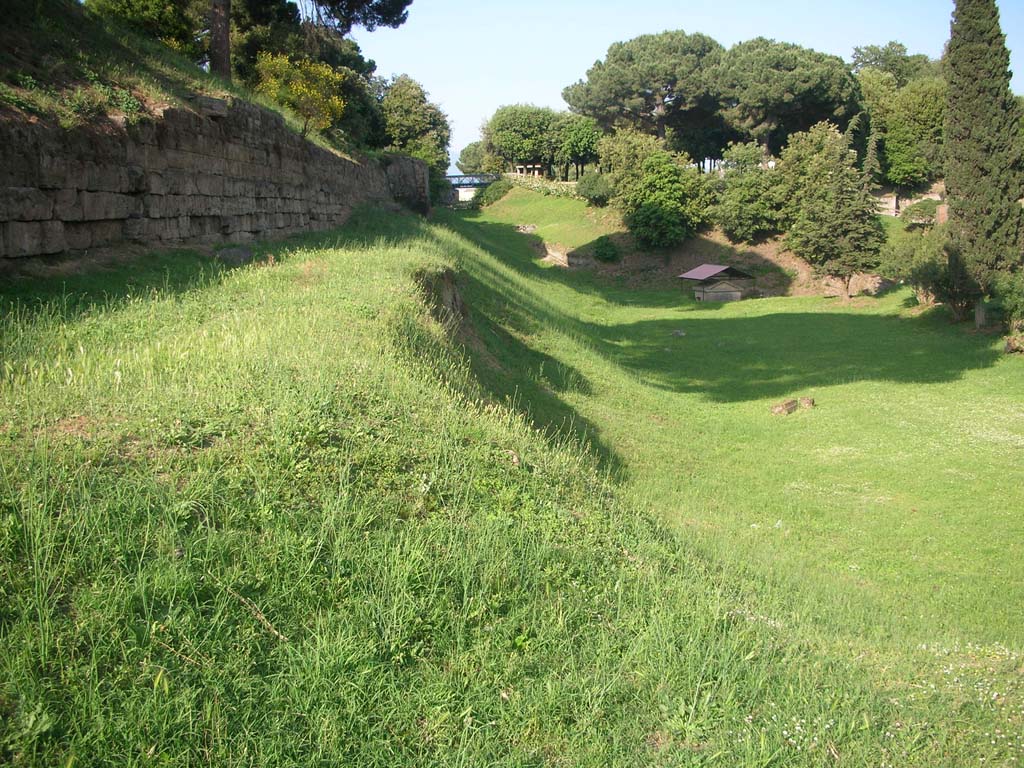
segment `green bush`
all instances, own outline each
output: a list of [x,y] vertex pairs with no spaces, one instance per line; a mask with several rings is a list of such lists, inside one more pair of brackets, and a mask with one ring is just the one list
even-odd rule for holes
[[753,242],[779,230],[780,204],[778,191],[780,176],[774,170],[763,167],[763,152],[760,146],[753,142],[746,144],[735,144],[725,151],[722,187],[714,213],[714,219],[732,242]]
[[626,224],[641,245],[658,248],[670,247],[695,234],[697,230],[707,222],[712,201],[710,190],[696,169],[683,167],[678,159],[668,152],[660,151],[646,158],[641,165],[636,183],[623,194],[622,201]]
[[[940,301],[949,307],[955,319],[964,319],[972,304],[973,297],[969,289],[969,281],[963,272],[962,261],[950,258],[950,240],[946,225],[937,225],[931,229],[899,240],[883,252],[880,270],[885,276],[904,281],[912,287],[919,304],[927,306]],[[1001,308],[1005,315],[1012,317],[1016,309],[1012,298],[1003,301]],[[1024,309],[1024,302],[1019,308]]]
[[607,205],[615,192],[608,177],[603,174],[592,172],[581,177],[576,185],[576,193],[591,205],[597,207],[603,207]]
[[1000,276],[995,287],[996,302],[1006,323],[1012,332],[1019,332],[1024,331],[1024,270]]
[[259,78],[258,92],[293,110],[303,121],[301,134],[304,138],[310,130],[321,131],[343,115],[345,104],[340,92],[347,75],[323,63],[304,60],[293,61],[283,54],[278,55],[262,52],[257,57],[256,68]]
[[497,202],[510,192],[513,187],[512,181],[506,179],[502,179],[493,182],[479,191],[472,200],[475,207],[484,207],[489,206]]
[[619,260],[621,255],[618,247],[614,241],[607,235],[603,235],[595,240],[592,246],[592,255],[596,260],[607,263],[615,262]]
[[927,227],[934,225],[936,221],[937,211],[941,201],[933,199],[923,199],[903,209],[900,215],[901,219],[910,226],[914,225]]

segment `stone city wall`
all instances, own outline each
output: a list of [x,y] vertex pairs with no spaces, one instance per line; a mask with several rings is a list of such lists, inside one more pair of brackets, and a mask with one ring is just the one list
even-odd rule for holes
[[70,130],[13,120],[0,121],[0,257],[39,256],[86,249],[129,241],[153,245],[188,243],[238,242],[342,225],[357,205],[398,201],[420,212],[429,211],[428,170],[422,161],[400,156],[376,160],[347,159],[314,145],[290,130],[279,115],[246,102],[199,98],[195,109],[169,108],[159,118],[123,128],[115,124]]

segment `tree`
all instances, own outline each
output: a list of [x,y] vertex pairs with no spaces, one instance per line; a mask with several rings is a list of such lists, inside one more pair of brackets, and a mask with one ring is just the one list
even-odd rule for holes
[[477,141],[466,145],[460,153],[456,165],[460,172],[464,174],[470,174],[481,173],[486,153],[486,148],[483,141]]
[[862,170],[868,182],[872,189],[876,190],[883,177],[880,155],[880,145],[881,139],[877,131],[872,130],[868,136],[865,154],[862,166]]
[[448,151],[450,140],[450,128],[447,117],[439,107],[428,100],[428,95],[419,83],[407,75],[403,74],[393,79],[387,88],[381,104],[389,146],[425,161],[434,173],[435,178],[444,176],[450,163]]
[[945,115],[946,89],[945,81],[939,78],[917,79],[899,90],[893,99],[887,119],[884,150],[886,165],[886,177],[896,190],[896,211],[899,212],[899,194],[918,186],[941,174],[943,124]]
[[594,119],[580,115],[564,113],[557,116],[553,122],[551,128],[555,162],[562,168],[562,179],[567,182],[569,166],[574,166],[576,179],[579,179],[583,166],[597,160],[597,144],[603,134]]
[[712,196],[699,173],[690,166],[689,158],[674,156],[666,151],[659,151],[646,158],[640,166],[638,182],[622,198],[626,224],[641,244],[650,247],[663,248],[675,245],[694,234],[707,220]]
[[146,35],[160,40],[171,47],[198,60],[201,54],[198,31],[202,25],[204,16],[210,11],[210,0],[204,0],[167,2],[169,0],[89,0],[87,8],[103,16],[114,18]]
[[854,48],[852,68],[858,75],[865,69],[872,68],[892,75],[899,88],[918,77],[934,76],[936,72],[936,64],[923,54],[908,55],[906,46],[896,41],[890,41],[885,46],[871,45]]
[[731,145],[724,154],[722,173],[723,188],[714,212],[714,218],[730,240],[752,242],[779,230],[780,202],[778,190],[780,174],[765,164],[762,150],[755,142]]
[[602,170],[608,177],[614,192],[613,199],[617,202],[630,195],[633,188],[640,182],[642,164],[649,157],[665,150],[664,144],[655,137],[627,127],[604,137],[598,142],[598,153]]
[[994,0],[956,0],[947,55],[948,107],[945,123],[945,165],[951,242],[949,250],[951,261],[962,259],[967,273],[977,282],[979,295],[991,292],[1001,276],[1022,268],[1022,216],[1019,202],[1024,186],[1021,143],[1019,139],[1020,108],[1010,90],[1009,56]]
[[884,236],[877,214],[877,204],[862,173],[856,168],[856,153],[851,150],[847,138],[832,124],[823,121],[806,132],[794,134],[781,158],[782,194],[787,203],[784,212],[788,228],[786,245],[822,273],[840,279],[848,297],[850,281],[855,273],[874,268],[878,263]]
[[735,45],[725,53],[714,75],[725,115],[734,127],[756,140],[770,152],[778,152],[792,132],[803,131],[823,120],[835,121],[842,129],[859,110],[859,88],[847,65],[839,58],[791,44],[758,38]]
[[464,174],[493,173],[501,173],[503,169],[502,160],[487,152],[485,141],[477,141],[469,144],[463,149],[456,164],[457,168]]
[[230,24],[231,14],[231,0],[211,0],[210,15],[210,72],[230,81],[232,77],[231,66]]
[[413,0],[309,0],[309,5],[319,22],[332,27],[344,36],[357,26],[361,26],[372,32],[377,27],[397,28],[408,20],[408,7]]
[[888,117],[891,112],[899,87],[896,77],[888,72],[871,67],[866,67],[856,74],[862,97],[862,104],[870,118],[871,128],[877,132],[882,133],[886,130]]
[[258,90],[281,104],[292,109],[303,119],[302,136],[306,136],[310,128],[321,130],[327,127],[343,113],[345,105],[339,93],[345,76],[325,64],[307,60],[291,61],[287,56],[280,54],[261,53],[257,59],[256,67],[259,77]]
[[557,114],[549,108],[521,104],[500,107],[484,127],[483,131],[487,149],[510,166],[521,165],[539,165],[549,172],[554,160],[554,146],[552,140],[551,129]]
[[670,31],[657,34],[645,35],[610,46],[604,60],[596,62],[586,73],[586,79],[563,89],[563,97],[573,111],[593,118],[606,129],[629,127],[655,135],[664,140],[673,131],[677,144],[704,147],[710,154],[725,145],[720,143],[722,124],[717,115],[718,105],[713,91],[711,73],[725,49],[707,35]]

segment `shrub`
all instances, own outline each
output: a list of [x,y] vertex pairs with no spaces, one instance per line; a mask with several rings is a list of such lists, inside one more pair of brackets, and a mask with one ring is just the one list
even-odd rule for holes
[[620,254],[618,247],[612,239],[608,235],[603,235],[593,242],[591,254],[596,260],[607,263],[615,262],[619,260]]
[[600,207],[606,206],[612,198],[614,191],[610,181],[606,175],[592,172],[581,177],[576,185],[576,194],[588,202],[591,206]]
[[256,65],[259,81],[257,91],[294,110],[303,119],[302,136],[306,135],[310,128],[322,130],[341,117],[345,105],[340,93],[345,81],[345,75],[326,64],[304,60],[293,62],[285,54],[259,53]]
[[693,235],[707,221],[712,200],[709,189],[699,173],[695,169],[681,167],[679,159],[664,150],[647,157],[641,165],[637,180],[622,196],[626,224],[642,245],[659,248],[670,247]]
[[1024,270],[1002,275],[997,281],[994,292],[1003,316],[1011,331],[1017,333],[1024,331]]
[[492,205],[500,200],[509,193],[514,186],[510,180],[506,179],[500,179],[481,189],[473,198],[473,203],[475,207],[484,207]]
[[443,204],[452,199],[455,193],[453,186],[443,173],[439,171],[433,166],[428,166],[428,185],[431,204],[436,205]]
[[[973,300],[969,292],[964,292],[964,286],[970,284],[963,272],[962,262],[953,258],[953,269],[949,255],[951,245],[946,225],[938,225],[931,229],[902,239],[894,245],[886,248],[880,270],[887,276],[904,281],[911,286],[920,305],[929,305],[938,301],[947,304],[956,320],[963,319],[967,314]],[[1004,303],[1003,310],[1012,315],[1013,307]],[[950,270],[957,268],[962,272],[958,274]]]
[[780,207],[778,190],[780,177],[774,170],[763,167],[763,151],[756,143],[731,145],[724,155],[722,189],[714,213],[715,220],[732,242],[753,242],[779,230]]
[[513,176],[509,178],[513,185],[534,191],[546,196],[569,198],[578,198],[575,183],[559,182],[536,176]]
[[899,217],[909,226],[920,226],[929,227],[935,224],[936,220],[937,212],[940,202],[934,199],[923,199],[903,209]]
[[663,142],[653,136],[631,128],[619,130],[602,138],[598,143],[598,150],[601,166],[607,170],[607,176],[613,190],[613,197],[617,202],[628,195],[640,181],[642,165],[646,159],[654,155],[666,152]]

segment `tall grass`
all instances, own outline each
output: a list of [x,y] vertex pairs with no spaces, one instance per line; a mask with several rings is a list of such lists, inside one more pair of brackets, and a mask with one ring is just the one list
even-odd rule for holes
[[[539,313],[564,310],[557,293],[541,300],[500,251],[496,254],[441,226],[403,217],[365,214],[343,232],[263,249],[274,260],[235,270],[214,269],[194,255],[158,262],[167,272],[134,281],[117,272],[7,287],[0,334],[0,756],[11,765],[259,764],[454,765],[955,765],[983,753],[994,763],[1016,750],[1003,742],[986,752],[944,696],[880,678],[859,659],[823,644],[768,577],[736,570],[634,507],[611,456],[568,421],[555,426],[559,399],[601,392],[606,383],[574,375],[553,346],[545,358],[487,358],[488,333],[521,344],[516,316],[528,302]],[[460,342],[430,312],[423,277],[454,267],[473,306]],[[481,365],[529,362],[506,373],[512,397],[505,403]],[[523,412],[532,392],[551,409],[548,425]],[[598,342],[573,324],[566,341],[597,352]]]

